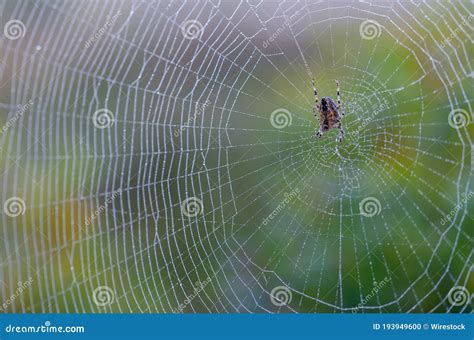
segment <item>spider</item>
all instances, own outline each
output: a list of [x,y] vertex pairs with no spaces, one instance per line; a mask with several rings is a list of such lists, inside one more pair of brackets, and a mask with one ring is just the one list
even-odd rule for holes
[[318,116],[318,110],[319,112],[319,120],[320,126],[313,136],[320,139],[324,132],[328,131],[333,128],[339,129],[339,133],[336,139],[337,142],[342,142],[344,135],[344,131],[341,122],[342,117],[344,114],[341,108],[341,103],[339,82],[340,81],[336,80],[337,90],[337,106],[333,99],[327,96],[321,99],[321,103],[320,105],[315,84],[314,79],[312,79],[312,83],[315,97],[315,105],[313,109],[314,116]]

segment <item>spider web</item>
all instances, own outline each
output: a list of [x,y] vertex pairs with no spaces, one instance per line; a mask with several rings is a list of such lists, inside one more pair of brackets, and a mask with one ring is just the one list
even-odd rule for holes
[[[14,217],[2,211],[2,300],[12,296],[21,282],[34,281],[5,308],[11,312],[208,312],[471,312],[472,303],[452,304],[449,294],[453,286],[473,291],[472,281],[472,124],[453,128],[448,122],[453,112],[464,112],[464,119],[471,119],[472,107],[472,16],[468,2],[420,1],[365,2],[347,1],[222,2],[216,0],[185,2],[106,1],[96,2],[69,1],[1,2],[2,24],[15,18],[25,24],[25,36],[14,40],[1,36],[1,99],[2,123],[12,125],[0,136],[3,203],[15,196],[25,203],[24,214]],[[312,77],[320,95],[335,98],[335,79],[340,80],[344,115],[345,141],[337,143],[335,129],[317,140],[310,137],[319,124],[313,116]],[[107,303],[98,303],[97,289],[109,294]],[[96,113],[105,114],[105,126],[97,126]],[[18,106],[34,103],[18,115]]]

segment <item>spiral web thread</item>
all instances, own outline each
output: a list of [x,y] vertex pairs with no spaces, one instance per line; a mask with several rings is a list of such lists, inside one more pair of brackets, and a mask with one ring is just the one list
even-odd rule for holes
[[[3,203],[14,196],[24,200],[25,214],[2,214],[2,301],[14,295],[19,284],[32,276],[33,282],[5,308],[11,312],[327,312],[471,312],[470,296],[460,305],[448,294],[455,286],[472,295],[472,124],[449,123],[452,111],[461,110],[464,120],[472,120],[472,51],[472,16],[468,2],[425,1],[361,2],[279,2],[123,2],[39,1],[0,3],[4,27],[9,19],[22,20],[25,31],[18,40],[1,36],[1,112],[8,129],[0,135]],[[345,142],[336,144],[334,131],[317,140],[310,139],[318,125],[312,114],[311,78],[315,78],[320,95],[335,98],[335,78],[340,80],[344,111]]]

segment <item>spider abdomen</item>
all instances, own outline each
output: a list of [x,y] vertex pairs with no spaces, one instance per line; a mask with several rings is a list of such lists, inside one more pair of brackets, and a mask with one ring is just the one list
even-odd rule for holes
[[336,139],[337,142],[342,142],[344,135],[344,130],[341,123],[343,112],[343,110],[341,115],[339,111],[341,108],[341,103],[339,83],[336,79],[337,91],[337,106],[333,99],[329,97],[323,97],[320,103],[317,95],[317,91],[314,80],[312,81],[315,98],[315,106],[312,111],[316,117],[318,110],[319,112],[319,122],[320,126],[313,136],[320,139],[323,133],[333,128],[339,129],[339,133]]
[[337,109],[337,106],[333,100],[329,97],[323,97],[321,101],[320,112],[320,125],[322,131],[327,131],[332,128],[336,126],[336,124],[340,122],[341,118]]

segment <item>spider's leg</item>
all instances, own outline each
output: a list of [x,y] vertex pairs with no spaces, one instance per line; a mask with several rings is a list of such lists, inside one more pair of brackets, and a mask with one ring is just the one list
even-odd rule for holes
[[318,110],[319,110],[316,106],[314,107],[313,108],[313,114],[319,121],[319,115]]
[[323,125],[320,121],[320,125],[319,127],[315,132],[313,136],[315,138],[321,138],[323,134]]
[[315,105],[313,109],[313,112],[314,116],[318,116],[319,108],[320,110],[319,104],[319,100],[316,87],[315,88],[315,83],[313,78],[312,80],[312,84],[314,92],[315,100]]
[[[340,89],[339,81],[337,80],[336,79],[337,91],[337,104],[338,102],[337,107],[338,111],[340,110],[341,106]],[[345,113],[341,112],[342,115],[345,115],[343,114]]]
[[337,142],[342,142],[342,141],[344,137],[344,130],[341,123],[339,122],[336,127],[340,130],[339,131],[338,135],[336,139]]

